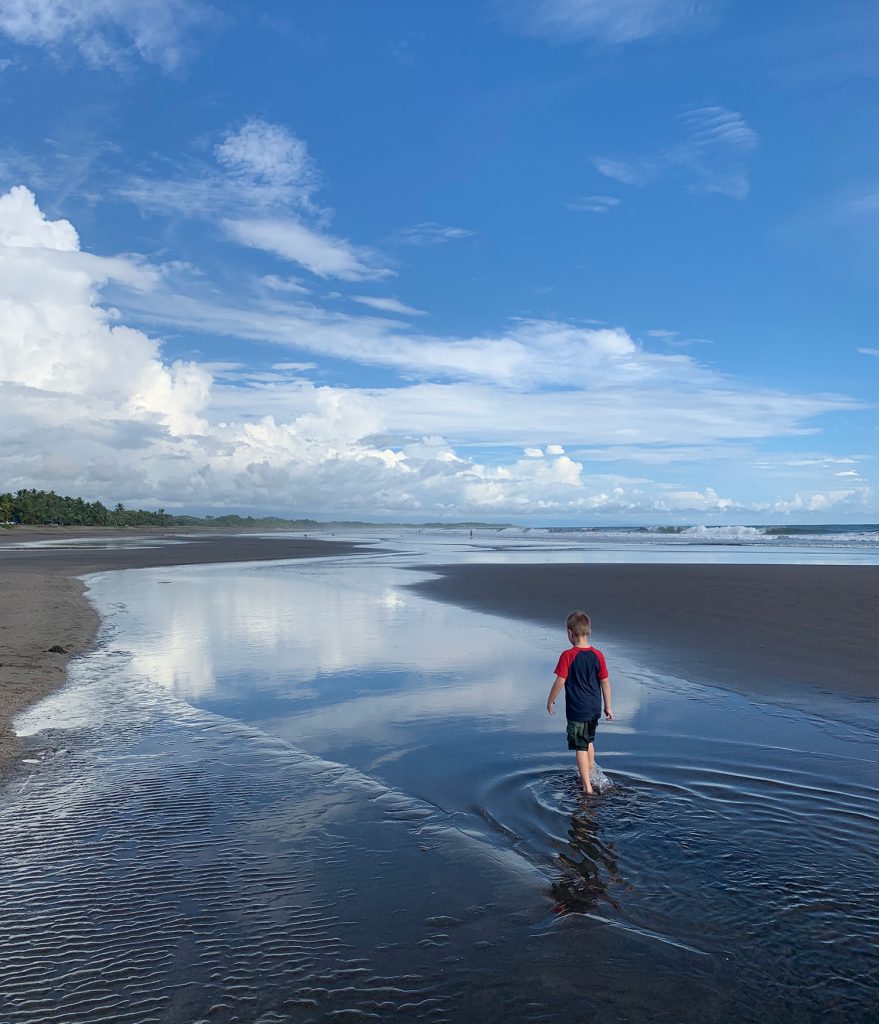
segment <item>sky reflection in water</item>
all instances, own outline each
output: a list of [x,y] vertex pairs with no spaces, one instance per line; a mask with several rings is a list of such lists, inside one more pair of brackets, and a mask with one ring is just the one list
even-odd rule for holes
[[[844,1008],[847,1020],[858,1020],[870,1004],[869,968],[878,934],[870,853],[879,838],[873,733],[841,723],[821,723],[793,711],[650,672],[607,646],[617,721],[599,725],[598,758],[611,783],[596,800],[584,803],[577,791],[572,756],[564,748],[564,717],[548,718],[543,703],[565,634],[428,601],[405,588],[421,575],[402,567],[406,557],[378,553],[374,556],[241,566],[206,566],[106,574],[92,579],[93,595],[114,624],[104,654],[130,657],[135,672],[193,707],[251,727],[298,750],[349,766],[439,811],[461,834],[530,866],[548,903],[546,925],[553,931],[571,916],[601,921],[615,933],[682,952],[694,985],[707,964],[721,995],[737,1005],[742,1019],[810,1020],[817,1006]],[[94,714],[69,695],[54,710],[57,726]]]

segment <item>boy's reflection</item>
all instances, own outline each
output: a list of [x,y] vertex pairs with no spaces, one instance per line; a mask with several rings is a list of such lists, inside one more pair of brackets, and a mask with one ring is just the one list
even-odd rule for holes
[[562,873],[551,885],[550,893],[556,904],[555,911],[559,914],[588,911],[604,900],[619,911],[620,905],[609,891],[611,885],[623,883],[618,871],[616,847],[614,843],[603,843],[598,837],[599,827],[595,808],[584,805],[571,816],[567,843],[557,840],[552,843],[558,851],[558,863]]

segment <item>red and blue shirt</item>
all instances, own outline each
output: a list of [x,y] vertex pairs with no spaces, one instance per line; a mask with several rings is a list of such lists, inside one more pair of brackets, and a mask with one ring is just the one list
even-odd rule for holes
[[565,691],[566,717],[568,721],[586,722],[598,718],[602,711],[602,696],[599,681],[609,678],[604,655],[594,647],[573,647],[564,651],[559,658],[555,671],[556,676],[565,679]]

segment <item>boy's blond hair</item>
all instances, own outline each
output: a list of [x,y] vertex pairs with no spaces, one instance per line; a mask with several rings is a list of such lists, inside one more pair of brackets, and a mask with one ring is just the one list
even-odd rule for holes
[[591,635],[591,621],[589,617],[585,612],[577,610],[570,613],[566,620],[566,626],[569,631],[579,638]]

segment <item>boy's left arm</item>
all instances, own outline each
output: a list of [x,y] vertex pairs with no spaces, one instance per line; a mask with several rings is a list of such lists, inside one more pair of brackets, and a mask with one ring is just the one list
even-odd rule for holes
[[611,707],[611,686],[609,676],[599,680],[602,693],[604,709],[604,716],[611,721],[614,717]]

